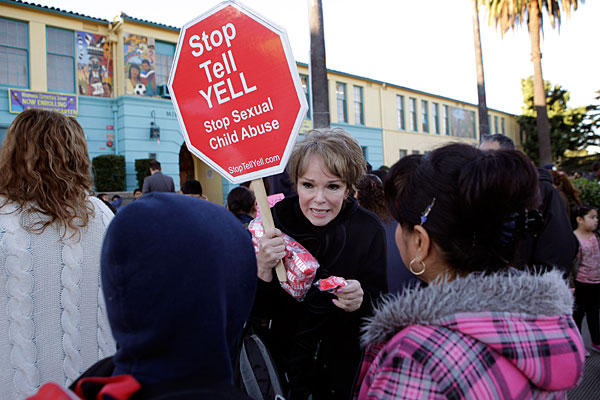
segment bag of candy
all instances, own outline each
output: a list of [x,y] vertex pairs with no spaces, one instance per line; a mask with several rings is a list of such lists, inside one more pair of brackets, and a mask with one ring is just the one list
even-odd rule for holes
[[[286,270],[287,282],[280,282],[281,287],[298,301],[302,301],[311,287],[319,265],[317,261],[302,245],[286,234],[282,234],[286,249],[286,254],[282,261]],[[252,235],[252,240],[256,254],[258,252],[258,239],[264,235],[264,229],[260,218],[257,218],[249,223],[248,228]]]

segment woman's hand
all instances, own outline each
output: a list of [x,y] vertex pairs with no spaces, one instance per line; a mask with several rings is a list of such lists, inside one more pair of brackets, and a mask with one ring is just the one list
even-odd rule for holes
[[280,230],[276,228],[269,228],[271,229],[266,229],[264,235],[258,239],[258,252],[257,256],[258,272],[258,276],[262,281],[271,282],[273,278],[273,270],[281,259],[285,256],[285,244]]
[[348,312],[352,312],[358,310],[362,304],[364,292],[363,291],[360,282],[356,280],[347,280],[347,285],[339,289],[334,292],[338,299],[333,299],[334,305]]

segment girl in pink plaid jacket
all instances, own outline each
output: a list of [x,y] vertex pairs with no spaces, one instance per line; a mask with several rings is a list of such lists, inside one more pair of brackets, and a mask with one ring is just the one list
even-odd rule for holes
[[364,327],[362,341],[367,348],[354,396],[360,399],[482,399],[566,398],[566,390],[577,385],[583,374],[584,350],[582,340],[571,315],[573,300],[566,283],[558,271],[543,271],[512,264],[517,243],[523,235],[537,231],[542,223],[540,214],[534,210],[538,204],[537,173],[531,162],[519,152],[506,150],[483,152],[469,145],[453,144],[438,149],[427,155],[405,157],[393,166],[385,182],[385,189],[388,205],[399,225],[395,236],[404,262],[412,273],[428,284],[426,288],[415,288],[399,296],[388,297]]

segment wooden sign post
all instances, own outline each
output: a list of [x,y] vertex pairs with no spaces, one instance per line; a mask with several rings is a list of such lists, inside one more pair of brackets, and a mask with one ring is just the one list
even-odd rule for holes
[[[251,182],[251,187],[255,195],[259,208],[264,230],[270,228],[274,228],[274,224],[268,201],[263,179],[256,179]],[[280,282],[286,282],[287,280],[286,271],[281,259],[275,269],[277,277]]]

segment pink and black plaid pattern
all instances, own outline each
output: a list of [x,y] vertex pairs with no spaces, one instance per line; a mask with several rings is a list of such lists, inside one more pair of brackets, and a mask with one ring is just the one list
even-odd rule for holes
[[366,399],[519,399],[530,398],[561,399],[566,398],[565,390],[577,384],[583,373],[583,344],[571,316],[533,317],[520,314],[480,312],[458,314],[440,321],[439,326],[412,325],[399,332],[386,345],[370,345],[366,353],[355,398]]

